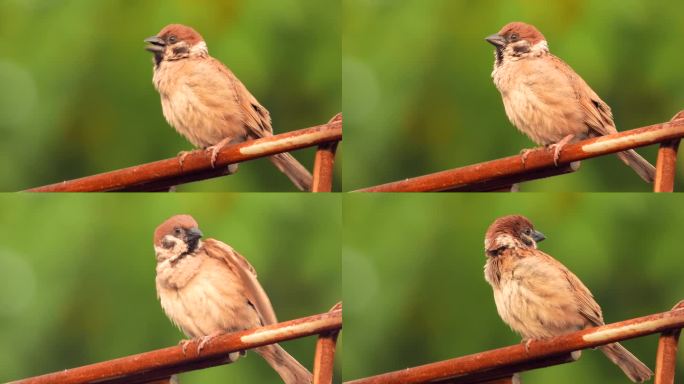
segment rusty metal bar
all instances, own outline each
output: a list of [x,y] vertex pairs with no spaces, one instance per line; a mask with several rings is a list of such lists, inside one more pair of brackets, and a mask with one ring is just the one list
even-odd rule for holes
[[227,363],[227,357],[230,352],[242,351],[265,345],[327,332],[338,331],[342,326],[342,310],[337,310],[308,317],[292,320],[255,329],[218,336],[205,346],[201,353],[197,355],[195,342],[188,345],[184,355],[181,346],[165,348],[84,366],[20,380],[13,382],[15,384],[59,383],[63,384],[82,383],[141,383],[170,377],[173,374]]
[[[320,334],[317,341],[313,372],[313,384],[332,384],[334,367],[334,360],[336,348],[336,343],[339,332],[338,330]],[[342,310],[342,303],[338,303],[330,311]]]
[[526,345],[520,344],[451,359],[347,382],[347,384],[369,384],[392,383],[396,384],[421,383],[458,377],[464,378],[470,375],[477,375],[499,369],[502,374],[508,371],[509,375],[515,373],[516,366],[559,355],[646,335],[684,327],[684,309],[676,309],[665,312],[628,320],[588,329],[544,340],[535,340]]
[[[466,188],[470,185],[481,183],[492,183],[496,180],[506,177],[509,184],[519,178],[523,180],[528,178],[527,174],[544,170],[550,170],[555,168],[552,152],[543,147],[529,151],[524,165],[521,155],[513,156],[439,172],[404,180],[357,190],[357,192],[423,192],[452,190],[458,188]],[[573,162],[667,141],[675,140],[684,137],[684,118],[666,123],[657,124],[605,136],[589,139],[566,145],[560,155],[559,164],[567,164]]]
[[341,118],[326,124],[227,146],[219,152],[214,168],[212,168],[209,152],[202,150],[192,151],[185,157],[182,168],[176,157],[104,173],[30,189],[29,192],[84,192],[138,190],[161,190],[172,186],[208,178],[221,176],[225,174],[227,165],[264,157],[283,152],[287,152],[331,142],[339,142],[342,138],[342,122]]
[[467,384],[490,383],[497,383],[501,380],[512,380],[513,376],[520,372],[573,362],[580,358],[580,353],[565,353],[555,356],[547,357],[536,360],[510,366],[499,368],[458,377],[453,377],[448,379],[431,381],[431,383],[448,384]]
[[[680,335],[681,329],[672,329],[664,332],[660,335],[656,358],[656,365],[654,383],[657,384],[674,384],[674,380],[676,367],[676,360],[678,345],[678,340]],[[673,309],[684,309],[684,300],[678,303]]]
[[581,162],[578,161],[567,164],[561,164],[556,168],[548,169],[542,169],[528,172],[518,175],[505,176],[500,178],[488,180],[448,190],[450,192],[516,192],[520,188],[516,185],[521,182],[546,178],[575,172],[580,168]]
[[[656,175],[654,183],[654,192],[674,192],[674,186],[676,170],[677,154],[680,142],[680,139],[673,140],[661,143],[658,153],[656,165]],[[684,111],[681,111],[670,120],[673,121],[680,119],[684,119]]]
[[314,165],[312,188],[312,192],[332,192],[334,165],[335,156],[338,143],[334,142],[320,145],[316,153]]

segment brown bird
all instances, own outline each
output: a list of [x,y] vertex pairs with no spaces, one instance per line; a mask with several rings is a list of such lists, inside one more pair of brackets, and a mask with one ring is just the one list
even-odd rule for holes
[[[546,39],[534,26],[520,22],[512,22],[503,27],[499,32],[485,39],[495,46],[495,60],[492,75],[495,84],[502,96],[506,113],[511,123],[539,145],[547,145],[554,150],[554,161],[557,163],[562,147],[568,143],[588,138],[617,133],[610,108],[569,65],[550,53]],[[647,182],[654,181],[655,169],[652,165],[633,150],[616,153],[619,158]],[[523,150],[523,162],[527,152]]]
[[[513,215],[499,218],[490,225],[485,235],[485,250],[487,259],[485,267],[485,279],[492,286],[497,310],[502,320],[523,337],[524,341],[548,338],[573,332],[592,327],[604,325],[601,309],[588,289],[569,269],[552,257],[537,249],[537,243],[545,239],[544,235],[535,229],[530,221],[523,216]],[[598,348],[634,382],[643,382],[652,376],[653,372],[619,343],[613,343]]]
[[[156,288],[161,305],[169,319],[189,337],[198,341],[198,352],[218,334],[245,330],[276,323],[277,319],[269,298],[257,279],[256,271],[248,261],[227,244],[214,239],[201,240],[202,234],[196,221],[190,215],[178,215],[170,218],[157,227],[154,233],[154,246],[157,260],[156,273]],[[281,377],[286,384],[311,383],[312,374],[276,343],[255,349]],[[235,362],[239,353],[231,353],[230,360]],[[184,340],[183,350],[190,341]]]
[[[180,24],[172,24],[165,27],[155,36],[145,39],[146,49],[154,54],[154,69],[153,82],[161,97],[163,113],[168,123],[196,147],[203,148],[211,152],[213,166],[220,149],[229,144],[266,137],[273,136],[270,114],[256,99],[230,70],[219,61],[209,55],[207,46],[201,35],[191,28]],[[311,189],[312,176],[297,160],[288,153],[281,153],[269,157],[276,167],[288,176],[298,189],[307,191]],[[229,170],[234,173],[236,165]],[[185,154],[181,154],[181,165]]]

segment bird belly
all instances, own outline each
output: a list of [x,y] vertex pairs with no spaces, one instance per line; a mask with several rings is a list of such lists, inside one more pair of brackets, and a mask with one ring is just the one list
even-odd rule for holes
[[494,293],[497,310],[502,320],[525,339],[543,339],[583,329],[585,321],[581,318],[573,300],[568,300],[564,292],[554,293],[553,287],[546,286],[542,289],[536,289],[543,281],[531,282],[519,279],[503,278],[499,290]]
[[241,286],[231,279],[227,279],[226,275],[215,277],[216,273],[211,270],[207,273],[199,272],[185,287],[159,290],[162,307],[167,315],[188,337],[195,338],[221,332],[232,332],[252,328],[259,325],[258,315],[254,309],[247,301],[241,291]]
[[[234,104],[233,100],[217,101],[215,97],[203,97],[197,94],[198,86],[185,82],[181,72],[182,68],[174,68],[179,63],[167,63],[155,71],[154,79],[155,85],[160,94],[163,114],[168,123],[180,134],[192,143],[195,147],[204,148],[214,145],[226,138],[235,138],[236,142],[241,141],[245,135],[244,123],[241,119],[241,113],[230,113],[229,109]],[[162,79],[174,78],[174,81],[163,81]]]
[[[557,79],[553,76],[542,76],[543,70],[531,72],[524,76],[520,74],[520,70],[525,68],[516,63],[512,63],[494,72],[494,81],[502,96],[506,114],[512,124],[538,145],[547,145],[556,143],[568,135],[573,133],[579,137],[585,134],[588,130],[583,121],[584,116],[573,90],[563,81]],[[513,72],[518,75],[512,77]]]

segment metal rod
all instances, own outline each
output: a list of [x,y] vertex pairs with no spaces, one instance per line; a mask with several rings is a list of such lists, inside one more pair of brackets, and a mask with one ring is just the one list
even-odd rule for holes
[[[333,379],[334,365],[334,360],[336,348],[336,343],[339,331],[333,331],[320,334],[316,346],[313,373],[313,384],[331,384]],[[333,311],[342,309],[342,304],[338,303],[330,310]]]
[[331,192],[332,190],[335,155],[338,143],[334,142],[320,145],[316,153],[314,165],[313,179],[312,192]]
[[[460,376],[476,375],[497,369],[504,371],[509,367],[579,350],[590,348],[615,342],[684,327],[684,308],[623,321],[580,331],[544,340],[533,340],[528,346],[521,344],[501,348],[465,356],[351,381],[346,384],[415,383],[421,383]],[[514,369],[508,373],[515,373]]]
[[[529,151],[523,165],[522,156],[518,155],[444,171],[358,190],[358,192],[423,192],[452,190],[456,188],[467,188],[469,185],[490,182],[506,177],[508,182],[530,178],[526,174],[557,168],[554,164],[552,152],[543,147]],[[573,162],[667,141],[674,140],[684,137],[684,119],[678,119],[667,123],[657,124],[605,136],[589,139],[566,145],[560,153],[559,165],[567,164]]]
[[191,151],[184,159],[182,169],[179,161],[176,157],[104,173],[30,189],[27,191],[34,192],[82,192],[136,190],[158,190],[168,187],[202,179],[221,176],[225,174],[228,165],[268,156],[279,153],[292,151],[325,143],[336,142],[342,140],[342,122],[341,118],[330,123],[313,127],[249,141],[224,147],[219,153],[214,167],[212,168],[209,152],[202,150]]
[[63,384],[80,383],[132,383],[147,382],[168,377],[173,374],[227,363],[227,357],[230,352],[242,351],[265,345],[341,329],[342,325],[342,311],[339,310],[271,325],[265,327],[218,336],[206,345],[200,354],[196,353],[196,342],[188,344],[185,355],[180,346],[165,348],[84,366],[20,380],[12,383],[18,384],[59,383]]
[[[678,340],[680,335],[681,329],[672,329],[663,332],[660,336],[658,346],[656,358],[656,365],[654,383],[657,384],[674,384],[674,380],[676,367],[676,360],[678,345]],[[684,300],[678,303],[673,309],[684,309]]]
[[[656,165],[656,177],[654,183],[654,192],[674,192],[674,187],[676,170],[677,154],[680,142],[679,138],[674,140],[661,143],[658,153]],[[680,119],[684,119],[684,111],[681,111],[670,120],[673,121]]]

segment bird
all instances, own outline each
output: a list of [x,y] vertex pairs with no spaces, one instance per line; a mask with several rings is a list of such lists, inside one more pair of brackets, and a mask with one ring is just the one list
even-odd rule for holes
[[[156,258],[156,291],[165,314],[188,337],[198,342],[197,354],[215,337],[226,332],[236,332],[277,323],[277,319],[269,298],[259,282],[254,267],[241,255],[230,246],[218,240],[209,238],[205,240],[196,220],[190,215],[174,215],[162,223],[154,230],[154,246]],[[280,376],[285,384],[303,384],[312,382],[312,374],[278,344],[270,344],[255,349]],[[237,360],[239,353],[230,353],[230,362]],[[183,352],[192,340],[182,340]]]
[[[145,39],[147,50],[153,53],[153,83],[161,98],[163,114],[170,125],[196,147],[205,149],[211,153],[211,162],[213,167],[219,151],[228,144],[240,143],[249,140],[272,136],[273,132],[269,111],[257,101],[235,74],[220,61],[209,55],[207,45],[202,36],[191,27],[179,24],[166,25],[157,35]],[[312,177],[308,170],[304,167],[289,153],[279,153],[269,157],[272,163],[289,178],[298,189],[305,191],[311,190]],[[237,164],[229,168],[229,173],[234,173],[237,169]],[[181,152],[180,159],[181,166],[187,152]]]
[[[521,22],[510,22],[497,33],[484,38],[495,47],[494,58],[493,81],[502,96],[506,114],[511,123],[538,145],[548,146],[554,152],[554,161],[557,165],[562,148],[569,143],[584,139],[617,133],[611,109],[569,65],[551,53],[545,37],[535,26]],[[633,150],[627,150],[616,154],[624,163],[629,166],[646,182],[653,182],[655,175],[655,167]],[[528,151],[523,150],[523,164]]]
[[[484,242],[486,261],[484,269],[485,280],[492,286],[497,311],[502,320],[523,337],[526,347],[531,340],[545,339],[593,327],[604,325],[601,308],[589,290],[576,275],[560,262],[537,248],[537,243],[545,239],[544,235],[536,230],[529,219],[520,215],[511,215],[498,218],[487,229]],[[649,379],[654,373],[618,342],[598,347],[610,360],[620,368],[632,382],[642,382]]]

